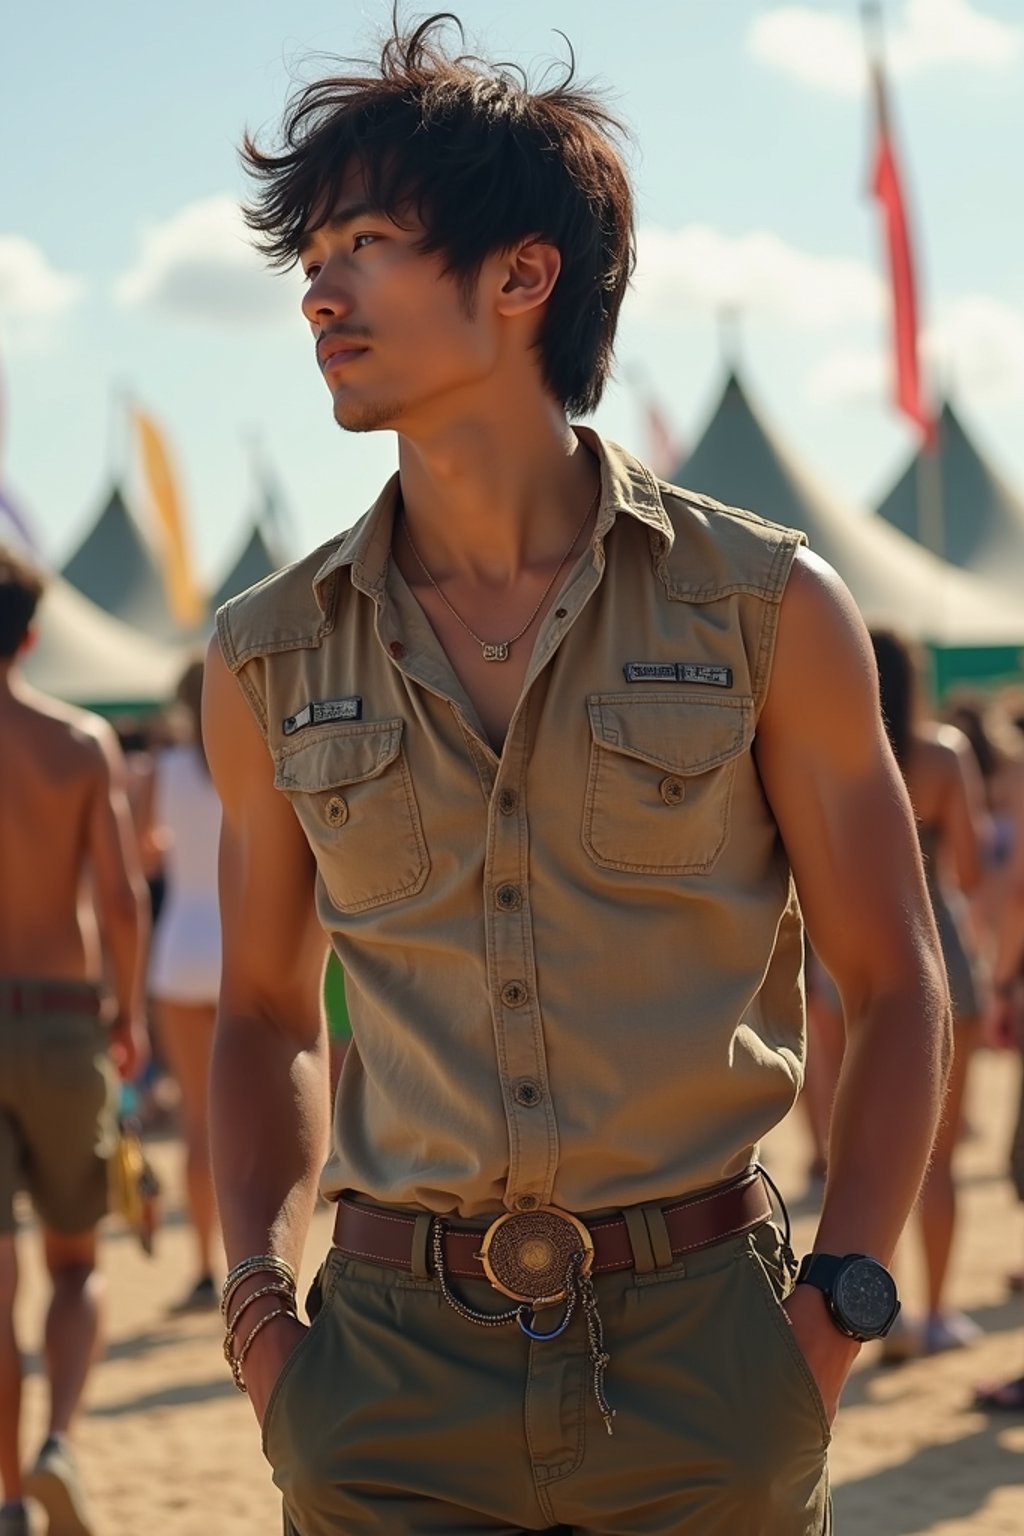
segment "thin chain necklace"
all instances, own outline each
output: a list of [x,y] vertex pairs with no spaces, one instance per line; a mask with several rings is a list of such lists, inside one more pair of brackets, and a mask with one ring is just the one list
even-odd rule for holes
[[482,659],[487,662],[504,662],[508,660],[511,648],[531,627],[553,588],[586,525],[600,500],[600,486],[593,502],[589,505],[582,521],[574,534],[553,575],[545,587],[539,600],[526,621],[514,635],[504,641],[486,641],[475,632],[452,605],[424,563],[412,538],[407,519],[403,518],[403,529],[411,552],[418,566],[444,605],[460,625],[480,647]]

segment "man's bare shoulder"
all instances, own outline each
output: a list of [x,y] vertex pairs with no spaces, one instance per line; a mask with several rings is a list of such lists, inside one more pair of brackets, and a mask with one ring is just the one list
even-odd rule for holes
[[880,729],[875,663],[866,626],[848,588],[831,565],[804,546],[797,550],[781,601],[778,635],[761,729],[781,733],[797,749],[809,742],[827,742],[858,759],[875,752]]
[[106,769],[118,749],[116,736],[111,726],[97,714],[33,689],[22,692],[18,699],[17,720],[12,720],[11,749],[17,751],[19,737],[34,754],[58,754],[65,769],[75,766],[84,774],[95,774]]

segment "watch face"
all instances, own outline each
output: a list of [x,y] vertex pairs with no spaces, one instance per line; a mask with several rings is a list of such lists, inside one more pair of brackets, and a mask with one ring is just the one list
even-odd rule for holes
[[836,1278],[833,1289],[833,1301],[842,1321],[854,1334],[871,1336],[879,1334],[889,1321],[897,1304],[897,1294],[894,1281],[886,1269],[873,1259],[857,1257],[843,1266]]

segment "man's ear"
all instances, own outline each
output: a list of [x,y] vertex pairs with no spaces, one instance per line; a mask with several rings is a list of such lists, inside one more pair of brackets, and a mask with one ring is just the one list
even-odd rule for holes
[[532,237],[510,251],[503,257],[504,271],[496,306],[498,313],[511,318],[527,314],[543,305],[549,298],[560,273],[561,265],[560,253],[554,245]]

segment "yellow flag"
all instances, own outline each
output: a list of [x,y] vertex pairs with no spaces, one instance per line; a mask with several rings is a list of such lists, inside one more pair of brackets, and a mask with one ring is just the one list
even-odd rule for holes
[[162,435],[153,419],[136,406],[133,412],[140,445],[142,464],[152,506],[160,528],[161,572],[170,609],[177,621],[185,628],[192,628],[204,618],[205,606],[192,566],[184,517],[168,451]]

